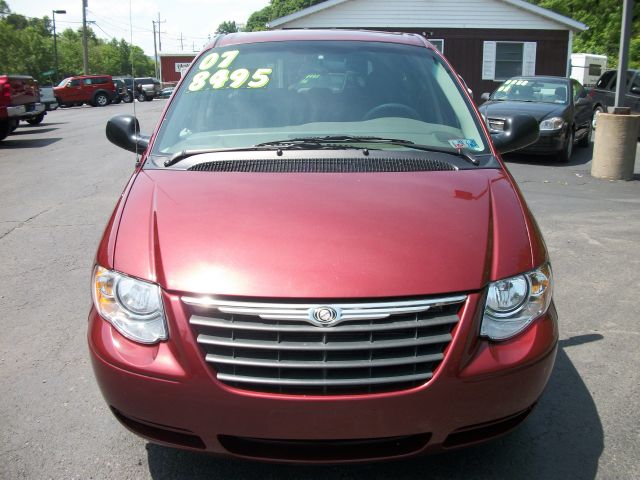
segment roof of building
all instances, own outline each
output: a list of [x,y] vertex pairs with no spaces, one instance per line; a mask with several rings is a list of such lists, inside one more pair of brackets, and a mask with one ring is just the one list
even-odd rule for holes
[[[574,31],[584,31],[588,29],[586,25],[571,18],[559,14],[547,9],[535,5],[523,0],[496,0],[498,1],[520,9],[541,17],[565,27],[566,29]],[[283,26],[291,22],[339,5],[353,0],[327,0],[320,3],[280,18],[273,20],[267,24],[269,27],[274,28]],[[364,28],[367,25],[359,25]],[[429,28],[429,25],[424,26]]]

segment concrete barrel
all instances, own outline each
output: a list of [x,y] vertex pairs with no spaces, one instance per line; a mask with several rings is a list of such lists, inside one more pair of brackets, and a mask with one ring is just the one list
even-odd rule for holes
[[633,178],[637,141],[640,130],[640,115],[627,115],[600,113],[597,118],[597,127],[595,131],[594,147],[591,173],[593,177],[599,178],[621,180],[629,180]]

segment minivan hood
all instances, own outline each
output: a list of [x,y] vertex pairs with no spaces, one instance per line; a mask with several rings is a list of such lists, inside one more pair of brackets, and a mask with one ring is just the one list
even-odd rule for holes
[[128,195],[120,220],[113,258],[115,270],[156,282],[169,291],[206,294],[277,298],[282,297],[334,299],[412,296],[479,290],[492,278],[503,278],[533,268],[529,234],[519,196],[506,174],[497,168],[440,172],[381,173],[236,173],[163,170],[141,170]]

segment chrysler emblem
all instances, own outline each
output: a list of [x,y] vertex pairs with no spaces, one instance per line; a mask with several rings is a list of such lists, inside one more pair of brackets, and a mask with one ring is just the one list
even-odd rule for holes
[[328,326],[340,320],[341,315],[339,309],[334,307],[324,306],[311,308],[309,318],[314,324],[324,326]]

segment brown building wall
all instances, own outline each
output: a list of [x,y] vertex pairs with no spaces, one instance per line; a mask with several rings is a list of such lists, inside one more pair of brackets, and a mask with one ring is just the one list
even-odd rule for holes
[[[492,92],[501,82],[482,80],[483,46],[485,41],[512,41],[537,42],[535,75],[545,75],[566,76],[567,56],[569,32],[561,30],[496,30],[461,28],[457,29],[426,29],[395,29],[393,30],[422,34],[426,31],[431,33],[430,38],[439,39],[444,39],[444,54],[474,93],[474,98],[476,102],[480,101],[480,95],[484,92]],[[383,27],[375,30],[390,30]]]
[[180,73],[176,71],[176,63],[190,63],[195,58],[195,54],[187,54],[183,55],[168,55],[160,57],[161,75],[160,80],[162,84],[176,84],[180,79]]

